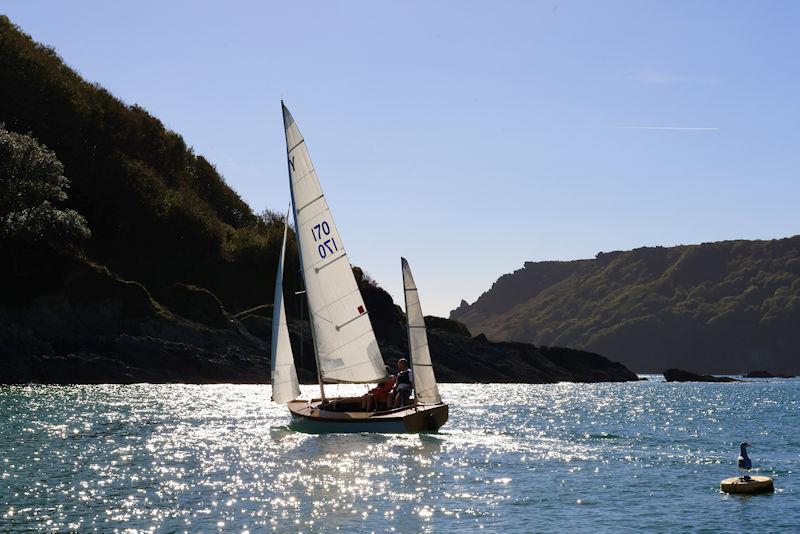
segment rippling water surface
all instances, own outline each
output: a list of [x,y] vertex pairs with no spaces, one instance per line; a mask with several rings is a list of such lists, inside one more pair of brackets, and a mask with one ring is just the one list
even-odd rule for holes
[[[764,380],[738,384],[667,384],[652,376],[650,381],[629,384],[487,385],[442,385],[443,398],[451,405],[451,419],[438,435],[304,435],[287,430],[287,409],[271,404],[269,386],[209,385],[58,386],[0,387],[0,531],[309,532],[319,531],[434,532],[461,531],[577,531],[800,530],[800,380]],[[757,473],[775,478],[776,494],[744,497],[720,494],[719,480],[736,474],[735,461],[741,440],[752,442],[751,454]],[[360,394],[363,386],[341,387],[341,394]],[[316,390],[309,386],[303,390],[308,397]]]

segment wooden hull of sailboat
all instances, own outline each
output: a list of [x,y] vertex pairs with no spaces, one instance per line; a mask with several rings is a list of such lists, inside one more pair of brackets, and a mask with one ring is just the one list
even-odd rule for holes
[[292,417],[290,429],[310,433],[407,433],[436,432],[448,420],[449,410],[447,404],[421,405],[411,406],[383,412],[348,411],[348,406],[356,407],[360,402],[360,398],[329,399],[323,404],[321,400],[304,401],[298,400],[287,403]]

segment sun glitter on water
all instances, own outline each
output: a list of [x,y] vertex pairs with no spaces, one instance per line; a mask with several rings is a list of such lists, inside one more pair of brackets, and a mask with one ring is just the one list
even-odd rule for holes
[[[443,385],[442,392],[452,408],[450,421],[438,435],[309,435],[289,431],[286,408],[271,404],[269,387],[224,385],[38,386],[0,388],[0,513],[4,527],[42,531],[112,531],[117,530],[211,532],[381,532],[516,531],[522,525],[535,532],[555,523],[573,531],[615,531],[621,523],[633,530],[674,531],[686,526],[714,529],[734,517],[743,528],[756,528],[765,517],[778,530],[800,524],[800,514],[791,499],[798,487],[793,476],[799,445],[794,429],[800,427],[800,380],[741,384],[736,390],[725,384],[672,385],[653,381],[627,384],[481,385]],[[761,446],[753,462],[776,481],[778,493],[753,503],[719,494],[718,481],[735,469],[729,447],[747,433]],[[360,394],[359,386],[342,387],[342,394]],[[742,401],[753,407],[746,415],[736,408]],[[683,509],[680,520],[670,510]]]

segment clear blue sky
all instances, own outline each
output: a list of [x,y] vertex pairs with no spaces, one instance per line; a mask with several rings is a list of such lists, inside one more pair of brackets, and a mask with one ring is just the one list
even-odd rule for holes
[[603,251],[738,238],[773,238],[797,234],[800,199],[798,128],[800,124],[800,2],[609,1],[547,2],[345,2],[55,1],[3,0],[0,9],[33,38],[52,46],[87,79],[100,83],[125,101],[145,107],[219,168],[227,180],[254,209],[284,210],[289,197],[279,100],[283,96],[305,136],[352,262],[362,266],[402,303],[399,256],[410,259],[426,313],[445,315],[464,298],[471,302],[500,275],[519,268],[525,260],[582,259]]

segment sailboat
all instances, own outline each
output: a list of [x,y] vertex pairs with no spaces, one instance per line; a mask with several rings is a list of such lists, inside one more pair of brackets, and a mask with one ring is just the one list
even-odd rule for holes
[[431,361],[424,320],[415,284],[407,260],[401,259],[405,298],[410,361],[414,379],[414,397],[408,405],[381,411],[371,411],[361,408],[361,397],[326,397],[325,384],[337,383],[364,384],[380,382],[387,378],[386,369],[363,298],[359,290],[341,238],[322,190],[304,139],[292,116],[282,102],[292,205],[301,268],[306,294],[320,393],[320,397],[309,400],[299,399],[299,388],[283,305],[282,280],[287,231],[286,226],[277,273],[273,319],[272,363],[273,401],[287,404],[292,420],[290,427],[296,430],[314,433],[339,432],[376,432],[381,433],[437,431],[448,420],[448,406],[441,401]]

